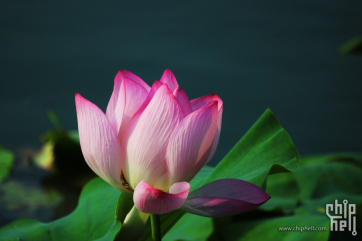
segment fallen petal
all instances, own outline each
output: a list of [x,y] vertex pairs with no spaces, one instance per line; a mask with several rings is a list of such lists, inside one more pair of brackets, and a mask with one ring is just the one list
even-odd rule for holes
[[208,217],[221,217],[234,215],[252,210],[260,206],[270,199],[270,196],[267,194],[260,188],[254,184],[238,179],[220,179],[207,184],[204,186],[190,193],[187,199],[181,209],[187,212],[198,215]]

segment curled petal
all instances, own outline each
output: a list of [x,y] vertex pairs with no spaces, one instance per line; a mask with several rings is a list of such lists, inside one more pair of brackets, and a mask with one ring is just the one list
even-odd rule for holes
[[164,192],[161,190],[155,188],[143,180],[137,185],[137,186],[134,192],[134,202],[137,209],[144,213],[157,214],[162,214],[167,213],[180,208],[185,201],[188,195],[190,187],[190,184],[186,182],[178,183],[173,184],[170,188],[170,193]]
[[160,82],[161,82],[168,85],[172,92],[176,90],[179,86],[176,79],[174,75],[170,69],[166,69],[163,74],[160,80]]
[[217,126],[218,117],[217,102],[215,101],[207,106],[192,113],[185,117],[175,129],[172,134],[167,148],[166,157],[169,171],[170,183],[174,183],[182,181],[190,181],[206,163],[211,152],[214,138]]
[[192,214],[209,217],[220,217],[234,215],[255,209],[263,204],[270,199],[270,196],[267,194],[260,188],[254,184],[238,179],[219,179],[208,184],[190,193],[187,199],[181,209]]
[[158,90],[150,102],[142,113],[138,114],[132,119],[124,137],[122,147],[125,154],[125,160],[123,169],[125,176],[132,188],[135,188],[139,182],[143,179],[153,186],[160,189],[166,190],[169,186],[167,165],[165,159],[165,155],[168,142],[174,127],[182,120],[183,116],[181,108],[169,88],[164,83]]
[[195,111],[199,109],[204,107],[214,101],[217,101],[218,103],[218,108],[219,112],[222,108],[223,107],[223,103],[221,99],[215,94],[210,94],[190,101],[193,111]]
[[76,94],[75,97],[80,142],[82,151],[85,159],[90,168],[99,176],[118,190],[127,192],[123,187],[120,180],[121,170],[121,147],[115,131],[102,111],[95,105],[81,96],[80,94]]

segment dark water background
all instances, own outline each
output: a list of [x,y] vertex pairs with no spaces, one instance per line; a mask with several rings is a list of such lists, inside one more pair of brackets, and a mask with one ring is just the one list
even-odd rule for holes
[[224,101],[224,113],[220,144],[211,164],[216,164],[233,146],[269,106],[292,138],[302,155],[343,151],[361,151],[362,71],[362,58],[358,56],[337,56],[336,49],[351,37],[362,33],[362,1],[341,0],[321,1],[299,1],[127,1],[115,3],[96,1],[1,1],[0,6],[1,37],[0,42],[0,142],[6,147],[14,151],[24,147],[40,147],[39,136],[53,127],[45,114],[48,107],[57,113],[63,125],[68,129],[77,129],[77,124],[74,100],[74,93],[78,92],[105,111],[113,86],[113,79],[119,69],[126,69],[138,75],[151,85],[153,81],[160,78],[164,69],[169,68],[173,71],[181,87],[185,89],[191,99],[211,93],[217,93]]
[[[168,68],[173,71],[180,85],[188,94],[191,99],[212,93],[218,94],[224,101],[223,124],[219,146],[211,164],[216,165],[269,106],[292,138],[302,156],[329,152],[352,151],[361,151],[362,121],[362,56],[339,56],[336,51],[338,47],[353,36],[362,34],[362,1],[350,0],[310,1],[139,1],[109,2],[101,1],[0,1],[0,144],[14,152],[26,148],[38,148],[42,145],[39,137],[53,127],[46,114],[47,109],[55,111],[64,127],[70,130],[77,129],[74,93],[78,92],[105,110],[113,88],[113,79],[119,69],[126,69],[138,75],[150,85]],[[0,226],[22,217],[34,218],[45,222],[69,213],[75,207],[80,186],[74,187],[38,168],[27,166],[23,169],[18,162],[11,179],[0,187]],[[70,163],[68,169],[77,171]]]

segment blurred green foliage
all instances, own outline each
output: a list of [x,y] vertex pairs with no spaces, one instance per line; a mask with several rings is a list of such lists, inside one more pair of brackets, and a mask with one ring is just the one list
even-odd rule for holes
[[3,180],[9,176],[14,163],[14,156],[12,152],[0,146],[0,185],[3,181]]
[[209,236],[211,236],[213,229],[212,219],[210,218],[195,215],[187,213],[170,229],[170,230],[163,238],[164,241],[171,241],[180,240],[180,237],[182,237],[182,240],[193,241],[206,241]]
[[341,55],[354,54],[361,55],[362,53],[362,36],[357,36],[352,38],[339,47],[338,52]]

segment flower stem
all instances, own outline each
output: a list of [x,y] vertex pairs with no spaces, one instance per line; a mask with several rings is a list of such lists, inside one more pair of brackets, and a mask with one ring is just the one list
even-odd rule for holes
[[152,237],[154,241],[160,241],[162,240],[161,236],[160,221],[160,216],[156,214],[152,214],[150,215],[151,221]]

